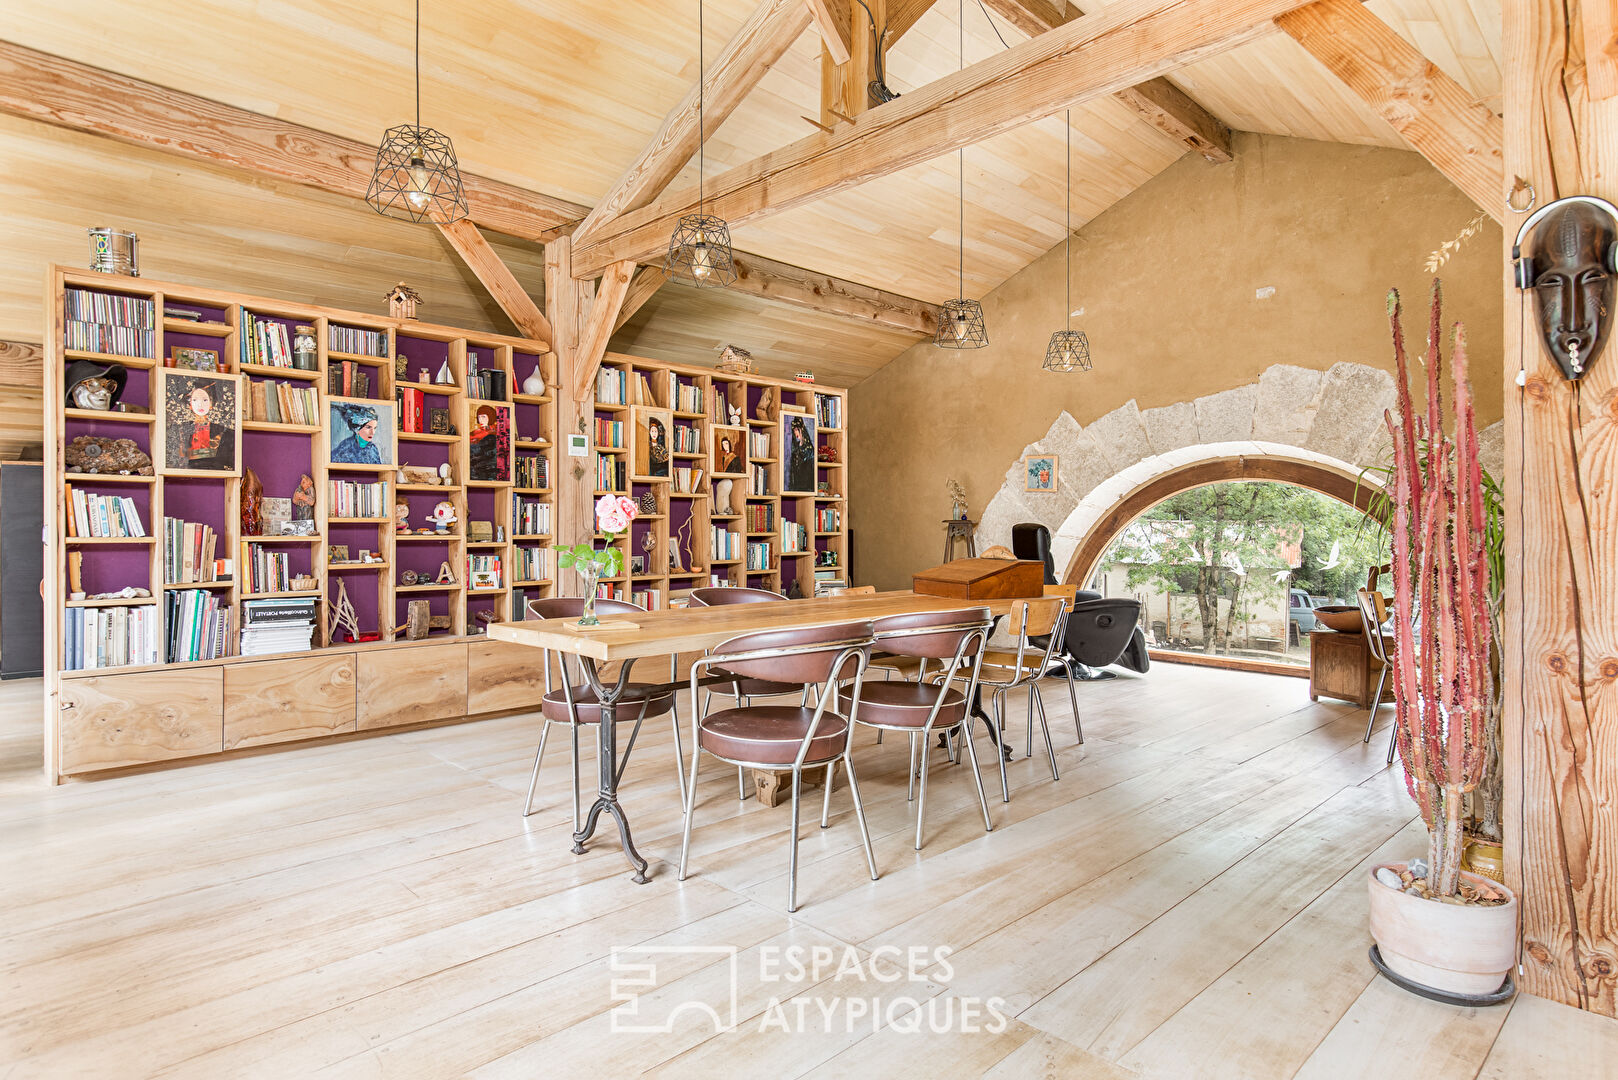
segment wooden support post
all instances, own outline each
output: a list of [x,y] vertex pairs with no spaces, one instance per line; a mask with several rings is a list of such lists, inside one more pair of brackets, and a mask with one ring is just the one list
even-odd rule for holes
[[[556,394],[557,426],[554,477],[555,499],[554,543],[560,547],[588,541],[594,534],[592,508],[595,477],[593,456],[573,457],[569,455],[569,435],[583,434],[588,445],[591,429],[593,398],[580,402],[572,392],[576,380],[580,328],[593,291],[589,284],[574,279],[571,268],[571,239],[563,235],[545,246],[545,301],[552,330],[558,389]],[[582,584],[575,571],[558,569],[556,596],[581,595]]]
[[[1505,279],[1506,539],[1503,745],[1507,880],[1520,897],[1523,943],[1520,989],[1611,1016],[1618,1015],[1618,776],[1618,505],[1611,478],[1618,472],[1618,351],[1610,342],[1579,384],[1564,380],[1537,338],[1531,298],[1513,288],[1509,271]],[[1588,91],[1582,15],[1607,5],[1569,0],[1517,0],[1504,6],[1504,175],[1532,183],[1539,205],[1575,193],[1618,199],[1618,98],[1603,99]],[[1508,256],[1515,229],[1509,221],[1504,235]]]
[[549,344],[553,336],[549,322],[487,240],[472,221],[464,219],[453,223],[437,225],[440,233],[484,286],[523,336]]
[[596,374],[605,355],[609,339],[636,268],[634,262],[622,261],[608,266],[603,274],[586,318],[580,332],[574,388],[574,397],[582,400],[593,396]]
[[652,265],[641,267],[630,284],[613,326],[614,334],[623,327],[644,304],[648,302],[668,280],[667,272],[661,266]]

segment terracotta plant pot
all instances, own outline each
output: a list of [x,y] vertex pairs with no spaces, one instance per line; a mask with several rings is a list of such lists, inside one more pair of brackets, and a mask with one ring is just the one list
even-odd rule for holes
[[[1504,886],[1463,870],[1462,877],[1480,890],[1508,897],[1508,903],[1489,907],[1443,903],[1393,889],[1376,880],[1374,867],[1369,876],[1370,929],[1386,967],[1409,980],[1449,994],[1480,997],[1499,990],[1516,961],[1518,900]],[[1384,864],[1397,875],[1407,869],[1404,863]]]

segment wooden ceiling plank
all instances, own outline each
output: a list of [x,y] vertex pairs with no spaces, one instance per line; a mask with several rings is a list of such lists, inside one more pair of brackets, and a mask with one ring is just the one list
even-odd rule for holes
[[[733,227],[899,171],[1103,95],[1110,94],[1261,37],[1272,30],[1274,18],[1300,5],[1298,0],[1138,0],[1081,17],[873,109],[831,135],[813,135],[712,178],[706,184],[706,211],[725,219]],[[574,251],[574,273],[588,275],[615,261],[649,259],[666,241],[679,217],[696,209],[697,189],[693,187],[666,194],[650,205],[603,222],[595,241]]]
[[[708,68],[702,105],[703,123],[710,133],[721,125],[767,72],[811,23],[811,13],[804,0],[762,0],[733,36],[718,57]],[[693,85],[633,162],[583,220],[573,235],[576,248],[585,244],[604,221],[626,211],[636,209],[656,198],[688,163],[699,146],[698,118],[699,86]]]
[[1382,116],[1414,149],[1496,221],[1504,223],[1503,122],[1489,107],[1474,102],[1474,96],[1443,72],[1357,0],[1320,0],[1277,17],[1276,24]]
[[845,0],[803,0],[810,12],[815,26],[827,51],[838,65],[849,63],[851,44],[851,13]]
[[657,292],[669,279],[667,272],[662,266],[648,265],[640,268],[630,284],[612,328],[614,334],[625,325]]
[[[364,198],[374,166],[377,147],[176,91],[0,40],[0,112],[202,160],[242,168],[339,194]],[[473,218],[486,228],[533,241],[546,242],[582,217],[587,208],[464,172],[461,176]]]
[[636,269],[634,262],[622,261],[608,266],[602,276],[587,318],[580,333],[574,387],[575,399],[581,401],[593,391],[595,377],[607,350],[607,346]]
[[[1209,111],[1168,80],[1160,77],[1117,92],[1114,96],[1164,133],[1216,164],[1232,160],[1230,129]],[[989,7],[1027,35],[1036,36],[1080,17],[1081,11],[1075,6],[1060,8],[1049,0],[983,0]]]
[[554,339],[553,330],[547,318],[524,289],[516,277],[472,221],[463,219],[454,223],[437,225],[439,231],[518,329],[523,336],[545,344],[548,350]]
[[916,23],[934,4],[936,0],[888,0],[887,11],[887,35],[884,46],[890,50]]

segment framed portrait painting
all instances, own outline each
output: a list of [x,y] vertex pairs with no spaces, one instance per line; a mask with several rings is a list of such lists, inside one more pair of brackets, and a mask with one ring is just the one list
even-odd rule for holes
[[375,399],[329,398],[329,460],[332,465],[358,467],[388,467],[395,463],[394,428],[394,402]]
[[1057,490],[1058,476],[1058,455],[1029,455],[1024,458],[1025,476],[1025,490],[1032,492],[1053,492]]
[[778,420],[782,486],[782,495],[814,495],[816,491],[816,418],[808,413],[781,409]]
[[165,368],[159,372],[160,421],[155,438],[161,444],[153,456],[161,472],[174,475],[241,475],[241,376]]
[[469,479],[473,483],[496,484],[512,483],[513,479],[513,407],[507,403],[480,401],[473,406],[471,417]]
[[747,428],[715,425],[710,428],[711,474],[720,477],[747,477],[746,439]]
[[633,430],[631,452],[633,456],[632,478],[642,480],[665,480],[671,476],[672,458],[672,412],[666,409],[650,407],[636,407],[633,411]]

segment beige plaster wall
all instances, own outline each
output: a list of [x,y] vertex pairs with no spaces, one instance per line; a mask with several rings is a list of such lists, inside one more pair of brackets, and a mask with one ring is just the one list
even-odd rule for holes
[[[906,587],[912,572],[940,561],[948,476],[964,483],[976,518],[1026,445],[1043,437],[1064,410],[1084,426],[1130,400],[1149,410],[1255,382],[1274,364],[1325,370],[1342,361],[1392,369],[1383,295],[1395,285],[1405,298],[1407,332],[1415,349],[1425,340],[1428,253],[1456,234],[1478,209],[1414,153],[1239,133],[1234,162],[1216,166],[1190,154],[1073,235],[1072,249],[1073,327],[1087,331],[1095,364],[1091,373],[1057,374],[1039,370],[1050,333],[1064,324],[1063,248],[1056,247],[983,299],[991,344],[980,351],[952,352],[921,343],[852,389],[850,506],[855,581],[884,588]],[[1501,408],[1500,229],[1488,222],[1445,267],[1446,320],[1467,323],[1481,425],[1498,420]]]

